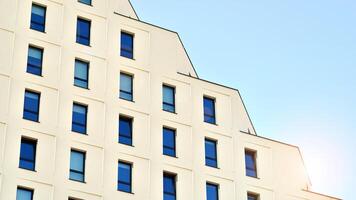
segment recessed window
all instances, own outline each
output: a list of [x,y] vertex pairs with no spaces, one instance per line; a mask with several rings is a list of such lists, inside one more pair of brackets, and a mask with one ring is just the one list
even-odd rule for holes
[[257,177],[257,173],[256,160],[256,151],[248,150],[246,148],[245,153],[245,160],[246,172],[246,176],[253,177]]
[[87,106],[75,103],[73,103],[72,120],[72,131],[75,132],[83,134],[86,134],[87,130]]
[[130,101],[134,100],[133,99],[133,76],[125,73],[120,73],[120,98],[123,99]]
[[163,190],[164,194],[163,195],[163,200],[176,200],[176,175],[167,173],[164,173],[163,182]]
[[78,2],[89,5],[92,5],[92,1],[90,0],[78,0]]
[[70,161],[70,174],[69,179],[72,180],[82,182],[84,182],[85,172],[85,153],[83,152],[78,151],[74,150],[71,150]]
[[121,32],[121,51],[120,55],[127,58],[133,59],[133,48],[134,36],[131,34],[125,32]]
[[90,45],[90,36],[91,22],[88,20],[83,19],[81,18],[77,18],[77,27],[76,42],[80,44],[82,44],[88,46]]
[[32,46],[29,46],[28,53],[27,63],[27,67],[26,72],[32,74],[40,76],[42,75],[42,71],[43,55],[43,49]]
[[28,120],[38,122],[39,120],[39,116],[40,98],[40,93],[29,91],[26,90],[25,92],[24,105],[23,118]]
[[175,88],[170,86],[164,85],[163,86],[163,109],[164,111],[173,112],[174,114],[175,110]]
[[176,131],[172,129],[167,128],[163,128],[163,154],[168,156],[175,157],[176,155]]
[[219,200],[219,185],[210,183],[206,183],[206,190],[207,200]]
[[22,138],[21,140],[20,155],[20,159],[19,166],[20,168],[34,171],[35,169],[36,151],[37,142],[38,141],[25,138]]
[[46,7],[41,6],[36,4],[32,4],[31,15],[31,19],[30,28],[34,30],[41,31],[39,32],[44,32],[45,30],[46,11]]
[[132,165],[128,163],[119,161],[118,166],[118,184],[117,189],[120,191],[126,192],[128,193],[132,193]]
[[89,68],[89,63],[76,59],[75,62],[75,67],[74,80],[74,84],[75,86],[87,89],[88,87]]
[[217,163],[217,142],[213,140],[205,138],[205,162],[206,166],[208,166],[212,167],[217,168],[218,164]]
[[204,122],[210,123],[212,124],[216,124],[215,111],[215,99],[207,97],[204,97]]
[[259,195],[254,193],[248,193],[247,196],[248,196],[248,200],[259,200]]
[[124,116],[120,116],[119,119],[119,143],[132,146],[132,123],[133,119],[129,117]]
[[33,195],[34,191],[30,189],[27,189],[19,187],[17,189],[16,200],[33,200]]

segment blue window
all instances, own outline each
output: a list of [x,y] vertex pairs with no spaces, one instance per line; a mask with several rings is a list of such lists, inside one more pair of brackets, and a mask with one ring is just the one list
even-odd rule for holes
[[130,75],[125,73],[120,73],[120,98],[123,99],[130,101],[134,100],[133,99],[133,76]]
[[86,134],[87,130],[87,106],[82,105],[75,103],[73,104],[72,123],[72,131],[75,132],[79,133]]
[[77,27],[76,42],[80,44],[82,44],[88,46],[90,45],[90,34],[91,22],[87,20],[80,18],[78,18],[77,21]]
[[175,136],[176,138],[176,134],[175,130],[167,128],[163,128],[163,154],[169,156],[175,157],[176,155],[176,141]]
[[92,5],[92,1],[90,0],[78,0],[78,2],[89,5]]
[[248,193],[247,197],[248,195],[248,200],[259,200],[259,195],[254,193]]
[[163,196],[163,200],[176,200],[176,175],[171,174],[167,173],[164,173],[163,182],[163,189],[164,193]]
[[16,200],[33,200],[33,190],[22,188],[18,187],[17,189]]
[[246,172],[246,176],[253,177],[257,177],[257,173],[256,160],[256,152],[251,150],[247,150],[246,148],[245,153],[245,162]]
[[24,138],[21,139],[20,155],[20,159],[19,166],[20,168],[34,171],[35,169],[36,151],[37,141]]
[[24,103],[24,107],[23,118],[29,120],[37,122],[39,121],[39,116],[40,98],[40,93],[39,93],[28,91],[26,89],[25,94]]
[[219,186],[215,184],[209,183],[207,183],[206,186],[206,190],[207,200],[219,200]]
[[125,32],[121,32],[121,51],[120,55],[127,58],[133,59],[133,46],[134,36],[131,34]]
[[27,63],[27,67],[26,72],[29,73],[40,76],[42,75],[42,69],[43,53],[43,49],[37,48],[38,47],[29,46],[28,53]]
[[75,66],[74,81],[74,85],[80,87],[87,89],[88,88],[88,84],[89,68],[89,63],[76,59],[75,62]]
[[121,116],[119,118],[119,143],[132,146],[132,118]]
[[215,124],[216,123],[215,114],[215,99],[210,98],[206,97],[204,97],[204,122],[211,123],[211,124]]
[[206,166],[214,167],[217,168],[217,142],[213,140],[207,139],[205,139],[205,160]]
[[175,112],[175,89],[176,88],[172,87],[166,85],[163,85],[163,110],[166,111],[171,112]]
[[46,7],[41,6],[34,4],[32,4],[31,15],[31,20],[30,27],[31,29],[43,32],[45,31],[45,27],[46,11]]
[[124,192],[131,193],[132,191],[132,165],[128,163],[119,161],[118,166],[118,184],[117,189]]
[[72,180],[82,182],[84,182],[85,172],[85,153],[83,152],[78,151],[74,150],[71,150],[70,161],[70,175],[69,179]]

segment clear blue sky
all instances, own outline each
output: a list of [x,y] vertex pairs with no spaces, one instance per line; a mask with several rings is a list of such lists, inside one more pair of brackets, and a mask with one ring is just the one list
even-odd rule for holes
[[271,0],[267,1],[235,0],[170,0],[132,0],[140,19],[179,32],[200,77],[239,89],[259,135],[272,138],[297,145],[301,148],[313,185],[313,190],[350,200],[355,199],[356,157],[356,29],[356,0]]

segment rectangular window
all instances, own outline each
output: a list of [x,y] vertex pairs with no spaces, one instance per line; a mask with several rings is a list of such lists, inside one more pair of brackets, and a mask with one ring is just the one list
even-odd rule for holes
[[120,73],[120,98],[123,99],[130,101],[134,100],[133,99],[133,76],[125,73]]
[[121,51],[120,55],[127,58],[133,59],[133,46],[134,36],[131,34],[125,32],[121,32]]
[[71,150],[70,161],[70,175],[69,179],[72,180],[82,182],[84,182],[85,172],[85,153],[83,152],[78,151],[74,150]]
[[34,191],[30,189],[27,189],[18,187],[17,189],[16,200],[33,200],[33,195]]
[[205,162],[206,166],[214,167],[217,168],[217,142],[213,140],[207,139],[205,139]]
[[132,146],[132,123],[133,119],[129,117],[121,116],[119,118],[119,143]]
[[75,103],[73,103],[72,120],[72,131],[75,132],[83,134],[86,134],[87,130],[87,106],[82,105]]
[[40,98],[40,93],[33,92],[29,91],[26,90],[25,92],[24,105],[23,118],[29,120],[37,122],[39,121],[39,116]]
[[245,162],[246,172],[246,176],[253,177],[257,177],[257,173],[256,160],[256,152],[254,151],[245,149]]
[[164,172],[163,183],[163,189],[164,193],[163,196],[163,200],[176,200],[176,175],[165,173]]
[[216,124],[215,111],[215,99],[210,98],[206,97],[204,97],[204,122],[210,123],[212,124]]
[[169,156],[175,157],[176,155],[176,131],[172,129],[167,128],[163,128],[163,154]]
[[19,166],[20,168],[34,171],[35,169],[36,151],[37,142],[38,141],[25,138],[22,138],[21,140],[20,155],[20,159]]
[[89,63],[76,59],[75,62],[75,66],[74,81],[74,85],[80,87],[87,89],[88,87],[89,68]]
[[92,1],[90,0],[78,0],[78,2],[89,5],[92,5]]
[[81,18],[77,18],[77,27],[76,42],[80,44],[82,44],[88,46],[90,45],[90,36],[91,22],[87,20]]
[[207,200],[219,200],[219,186],[215,184],[210,183],[206,183],[206,190]]
[[124,192],[131,193],[132,191],[132,164],[131,164],[124,162],[119,161],[118,166],[118,184],[117,189]]
[[43,49],[31,46],[29,46],[28,53],[27,63],[27,67],[26,72],[32,74],[40,76],[42,75],[43,54]]
[[175,110],[175,89],[176,88],[165,85],[163,85],[163,109],[164,111],[173,112],[174,114]]
[[254,193],[248,193],[247,197],[248,195],[248,200],[259,200],[259,195]]
[[31,15],[31,19],[30,28],[34,30],[41,31],[39,32],[44,32],[45,30],[46,11],[46,7],[40,6],[41,5],[32,4]]

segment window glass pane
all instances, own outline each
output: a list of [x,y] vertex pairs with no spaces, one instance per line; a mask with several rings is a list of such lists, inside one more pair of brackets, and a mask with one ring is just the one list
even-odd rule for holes
[[206,188],[206,190],[207,200],[218,200],[218,185],[211,184],[207,183]]
[[71,180],[82,181],[83,183],[84,179],[84,167],[85,157],[85,153],[72,150],[71,152],[70,161],[70,178]]
[[248,194],[248,200],[258,200],[258,195],[252,194]]
[[123,32],[121,32],[121,56],[133,59],[133,35]]
[[252,177],[257,177],[256,162],[255,156],[255,152],[249,151],[245,151],[245,159],[246,171],[246,175]]
[[175,157],[176,156],[175,143],[175,131],[171,129],[165,128],[163,130],[163,154],[166,155]]
[[120,98],[132,101],[133,97],[133,89],[132,85],[133,81],[133,77],[130,75],[122,73],[120,73]]
[[119,143],[128,145],[132,145],[132,119],[125,117],[120,117],[119,122]]
[[24,107],[23,118],[29,120],[34,121],[38,121],[39,116],[39,105],[40,95],[37,93],[26,91],[25,90]]
[[16,200],[32,200],[33,196],[33,191],[31,190],[19,188],[17,189]]
[[45,17],[46,9],[45,7],[33,4],[32,6],[31,13],[31,22],[30,27],[31,29],[39,31],[44,32],[45,28]]
[[206,139],[205,142],[205,149],[206,165],[209,166],[213,167],[217,167],[217,157],[216,142],[211,140]]
[[215,100],[210,98],[204,97],[204,121],[209,123],[213,123],[213,125],[216,121],[215,120]]
[[175,176],[173,175],[164,174],[163,184],[164,194],[164,200],[175,200],[176,198],[176,189],[175,180]]
[[175,112],[175,88],[163,85],[163,110],[171,112]]
[[131,181],[132,173],[131,175],[132,168],[131,164],[126,163],[122,162],[119,162],[118,171],[118,190],[126,192],[131,192]]
[[35,163],[36,145],[36,141],[26,140],[28,139],[23,139],[21,140],[20,157],[20,163],[19,167],[25,169],[31,170],[35,170]]
[[39,77],[42,73],[42,66],[43,50],[35,47],[31,47],[31,45],[28,50],[28,54],[27,67],[26,72],[36,75],[39,75]]
[[83,19],[78,18],[77,21],[77,36],[76,40],[78,44],[79,43],[85,45],[90,45],[90,26],[91,22]]
[[76,60],[75,63],[75,72],[74,85],[79,87],[88,88],[88,69],[89,64],[87,62],[79,61],[81,60]]
[[81,3],[85,3],[83,4],[91,5],[92,4],[91,0],[77,0]]
[[87,107],[82,105],[77,104],[73,104],[72,122],[72,131],[80,133],[86,134],[87,113]]

